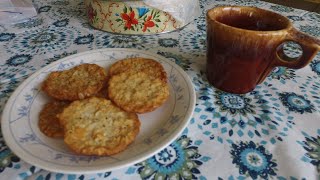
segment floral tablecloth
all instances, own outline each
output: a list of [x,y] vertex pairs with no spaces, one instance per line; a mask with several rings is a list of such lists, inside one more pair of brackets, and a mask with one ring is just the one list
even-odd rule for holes
[[[255,6],[274,11],[290,18],[296,27],[302,31],[319,38],[320,34],[320,14],[254,0],[201,0],[202,15],[180,31],[162,34],[146,36],[132,36],[112,34],[93,29],[88,25],[83,2],[76,0],[33,0],[37,10],[38,16],[27,21],[12,25],[0,25],[0,111],[2,111],[6,102],[17,86],[30,75],[41,68],[63,57],[88,50],[103,48],[135,48],[156,53],[171,60],[183,68],[192,80],[196,91],[197,99],[193,116],[183,134],[170,145],[151,158],[132,166],[110,172],[104,172],[97,174],[65,174],[49,172],[24,162],[7,147],[1,135],[0,138],[0,179],[104,179],[192,179],[286,179],[319,179],[320,167],[320,54],[305,68],[298,70],[293,70],[281,67],[274,69],[267,79],[252,92],[242,95],[231,94],[220,91],[208,84],[204,71],[206,62],[206,35],[205,14],[206,10],[219,5],[238,5]],[[288,46],[287,51],[292,54],[299,53],[295,46]]]

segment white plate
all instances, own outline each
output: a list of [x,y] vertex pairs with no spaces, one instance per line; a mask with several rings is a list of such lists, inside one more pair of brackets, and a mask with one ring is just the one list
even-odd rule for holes
[[[140,162],[155,154],[167,146],[178,137],[187,125],[194,109],[195,103],[195,92],[191,81],[188,76],[179,66],[163,57],[149,52],[131,49],[101,49],[81,53],[66,57],[43,68],[31,76],[18,87],[7,102],[2,115],[2,132],[5,140],[10,149],[23,160],[40,168],[55,172],[83,174],[110,171]],[[68,69],[76,65],[83,63],[94,63],[106,68],[118,60],[128,57],[142,57],[155,59],[163,65],[168,75],[168,79],[170,90],[170,96],[166,103],[154,111],[146,114],[138,115],[141,122],[141,130],[135,141],[124,151],[113,156],[109,156],[101,157],[76,155],[69,150],[63,142],[63,140],[50,138],[41,133],[37,125],[39,113],[43,106],[49,99],[44,93],[40,91],[40,85],[49,73],[53,71]]]

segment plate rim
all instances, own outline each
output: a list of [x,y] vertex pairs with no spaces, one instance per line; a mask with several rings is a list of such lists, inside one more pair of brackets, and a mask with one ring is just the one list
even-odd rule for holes
[[[165,57],[147,50],[142,50],[130,48],[103,48],[99,49],[84,51],[79,53],[64,57],[56,61],[41,68],[32,74],[19,85],[10,96],[5,105],[2,112],[1,119],[1,127],[2,135],[4,139],[5,143],[13,153],[25,162],[35,166],[42,169],[52,172],[71,174],[84,174],[99,173],[103,172],[116,170],[122,168],[128,167],[132,165],[143,161],[151,157],[159,152],[168,146],[182,134],[182,133],[189,123],[194,111],[196,99],[196,95],[194,87],[192,82],[190,78],[186,72],[179,66]],[[106,51],[126,51],[132,53],[145,54],[150,55],[156,57],[155,61],[164,61],[174,67],[184,78],[186,80],[187,86],[190,92],[189,96],[190,100],[190,105],[186,112],[185,116],[182,121],[182,125],[178,126],[174,133],[170,134],[167,139],[159,143],[155,149],[150,149],[132,158],[126,160],[122,160],[123,163],[120,163],[114,166],[107,168],[103,168],[103,165],[91,167],[88,165],[85,170],[81,167],[76,167],[71,169],[65,168],[61,168],[62,165],[50,165],[50,163],[45,164],[31,157],[22,148],[18,147],[18,144],[9,138],[12,138],[11,133],[8,133],[10,124],[7,118],[9,111],[10,107],[14,104],[14,99],[23,88],[26,85],[42,73],[58,64],[88,53],[102,53]]]

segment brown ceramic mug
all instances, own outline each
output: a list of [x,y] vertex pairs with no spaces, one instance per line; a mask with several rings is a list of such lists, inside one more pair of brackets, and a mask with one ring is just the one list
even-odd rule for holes
[[[281,66],[296,69],[302,68],[308,64],[320,49],[320,41],[295,29],[289,20],[285,17],[273,12],[253,7],[229,6],[222,6],[208,10],[207,15],[207,61],[206,70],[208,81],[214,86],[219,89],[227,92],[240,94],[249,92],[255,88],[255,86],[262,82],[274,67]],[[289,58],[283,51],[284,42],[293,41],[300,45],[302,50],[302,56],[295,58]]]

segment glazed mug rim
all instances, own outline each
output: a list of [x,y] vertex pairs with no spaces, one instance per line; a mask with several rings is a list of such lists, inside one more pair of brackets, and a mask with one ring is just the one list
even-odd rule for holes
[[[233,29],[237,31],[247,32],[254,33],[264,33],[268,34],[273,33],[285,32],[292,28],[292,24],[288,18],[272,11],[267,10],[256,7],[246,6],[237,6],[229,5],[231,6],[226,5],[228,6],[219,6],[208,10],[206,14],[207,20],[208,21],[216,23],[220,25],[221,26],[228,28]],[[257,11],[262,11],[265,13],[272,14],[284,21],[281,22],[285,23],[284,27],[280,29],[272,30],[253,30],[236,27],[229,25],[226,24],[215,19],[216,15],[213,15],[214,12],[226,8],[228,8],[228,12],[229,11],[235,8],[240,9],[247,9],[247,11],[249,11],[257,13]]]

